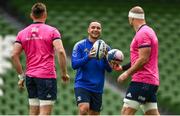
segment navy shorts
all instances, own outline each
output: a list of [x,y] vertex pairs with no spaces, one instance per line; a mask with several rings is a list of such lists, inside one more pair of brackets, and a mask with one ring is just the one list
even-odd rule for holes
[[30,77],[26,76],[26,86],[28,93],[28,97],[31,98],[37,98],[41,100],[56,100],[57,96],[57,83],[55,78],[38,78]]
[[137,82],[131,82],[129,87],[126,93],[126,97],[125,98],[139,102],[143,104],[147,102],[157,102],[156,94],[158,89],[158,86],[150,84],[143,83]]
[[101,111],[102,101],[102,94],[100,93],[91,92],[91,91],[81,88],[75,88],[75,95],[77,104],[82,103],[84,103],[85,102],[90,104],[90,109],[96,112],[100,112]]

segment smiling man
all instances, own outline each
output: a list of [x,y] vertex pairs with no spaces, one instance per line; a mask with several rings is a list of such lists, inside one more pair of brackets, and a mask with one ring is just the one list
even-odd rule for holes
[[105,75],[105,71],[111,72],[111,69],[106,59],[106,58],[99,60],[95,58],[95,53],[93,49],[91,49],[93,45],[93,43],[97,41],[99,38],[101,34],[102,28],[100,23],[98,22],[92,22],[89,24],[88,31],[88,37],[76,43],[73,49],[72,56],[72,67],[77,71],[75,79],[75,94],[79,112],[80,115],[99,115],[101,110],[102,100],[102,96],[104,84]]

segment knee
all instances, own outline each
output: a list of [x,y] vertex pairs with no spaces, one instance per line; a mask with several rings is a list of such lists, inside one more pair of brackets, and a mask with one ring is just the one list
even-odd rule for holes
[[145,115],[155,115],[159,116],[160,114],[158,110],[156,109],[151,109],[153,110],[149,110],[145,112]]
[[121,111],[121,115],[134,115],[136,111],[137,110],[129,107],[123,107]]
[[87,115],[89,111],[89,105],[80,105],[79,108],[79,114],[82,115]]
[[40,112],[39,107],[39,106],[30,106],[29,111],[29,115],[39,115]]

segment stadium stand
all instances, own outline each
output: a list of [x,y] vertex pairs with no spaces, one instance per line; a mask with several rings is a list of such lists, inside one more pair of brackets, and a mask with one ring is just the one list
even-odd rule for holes
[[[61,32],[63,36],[62,38],[67,52],[70,53],[75,42],[76,42],[86,36],[86,32],[88,24],[91,20],[98,20],[102,22],[103,28],[103,34],[102,38],[113,48],[121,49],[124,52],[125,58],[124,64],[129,61],[129,45],[134,33],[128,23],[127,14],[130,7],[136,5],[140,5],[144,8],[147,15],[147,23],[153,27],[156,32],[158,36],[159,42],[159,62],[160,78],[161,84],[159,88],[158,95],[159,106],[161,109],[165,109],[172,114],[180,114],[180,93],[179,89],[180,85],[178,82],[180,75],[180,68],[178,64],[180,60],[180,55],[178,54],[180,51],[180,39],[179,41],[180,31],[179,27],[180,23],[179,21],[180,15],[177,9],[179,9],[179,2],[175,0],[174,3],[167,0],[160,0],[157,3],[153,2],[144,3],[126,2],[118,2],[114,3],[107,0],[104,0],[104,2],[95,2],[95,0],[92,0],[92,2],[87,2],[80,0],[68,2],[63,0],[61,1],[48,1],[47,4],[49,17],[47,23],[57,27]],[[4,96],[0,98],[0,104],[5,107],[0,107],[0,114],[28,114],[27,105],[26,92],[18,91],[16,84],[17,82],[16,74],[14,70],[8,70],[8,74],[2,75],[4,82],[4,86],[2,88],[4,92]],[[73,78],[70,85],[62,85],[59,78],[58,94],[59,97],[54,109],[53,114],[77,114],[77,110],[75,101],[74,97],[73,82]],[[107,87],[104,92],[103,107],[102,114],[112,115],[119,114],[119,111],[122,106],[122,99],[119,94],[114,92]],[[27,23],[30,23],[29,16],[30,9],[33,3],[34,2],[23,0],[19,0],[19,3],[15,0],[11,0],[7,7],[13,8],[13,11],[16,11],[18,18],[19,18]],[[0,26],[3,31],[0,31],[0,35],[4,35],[16,32],[16,30],[11,27],[6,27],[8,26],[0,15]],[[69,65],[68,71],[71,72],[71,77],[74,77],[75,72],[74,72]],[[109,77],[113,77],[115,81],[118,73],[114,73]],[[140,111],[136,114],[142,114]],[[22,56],[23,62],[25,60]],[[24,106],[22,107],[15,107],[17,106]],[[127,86],[126,84],[121,86]],[[161,7],[158,5],[161,4]]]
[[[12,63],[8,62],[10,52],[12,48],[13,47],[6,47],[10,45],[12,38],[11,38],[12,36],[7,37],[7,36],[4,35],[12,34],[14,33],[15,35],[15,28],[13,28],[10,24],[9,26],[5,19],[2,18],[4,17],[0,15],[0,31],[1,29],[0,34],[0,63],[1,61],[0,66],[0,75],[2,75],[2,74],[7,72],[5,71],[10,68],[11,68],[11,64]],[[0,76],[0,88],[2,88],[4,84],[4,81],[2,77]],[[4,92],[3,89],[0,89],[0,96],[3,96]],[[1,10],[0,12],[1,14]]]

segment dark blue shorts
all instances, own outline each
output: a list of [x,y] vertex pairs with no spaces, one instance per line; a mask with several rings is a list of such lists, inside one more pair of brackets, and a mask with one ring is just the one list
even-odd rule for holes
[[147,102],[157,102],[156,94],[158,89],[158,86],[150,84],[143,83],[137,82],[131,82],[129,87],[126,93],[126,97],[125,98],[139,102],[143,104]]
[[37,98],[41,100],[56,100],[57,96],[57,83],[55,78],[38,78],[30,77],[26,76],[26,86],[28,93],[28,97],[31,98]]
[[100,112],[101,111],[102,101],[102,94],[93,92],[90,91],[82,88],[75,88],[75,95],[77,104],[82,103],[84,103],[85,102],[90,104],[90,109],[96,112]]

